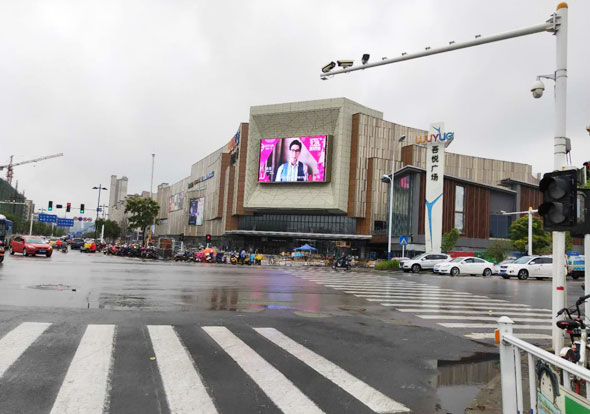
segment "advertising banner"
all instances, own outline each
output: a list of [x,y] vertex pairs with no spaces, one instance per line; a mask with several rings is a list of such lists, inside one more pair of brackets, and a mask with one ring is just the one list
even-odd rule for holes
[[168,212],[176,211],[182,209],[183,207],[183,203],[184,197],[183,193],[178,193],[169,197],[168,208]]
[[327,182],[326,157],[327,136],[302,136],[300,137],[261,139],[260,144],[259,182],[269,183],[292,182]]
[[442,230],[443,196],[444,175],[445,167],[445,147],[444,142],[437,138],[441,136],[441,130],[445,127],[443,122],[431,124],[429,133],[430,139],[426,140],[426,186],[425,215],[425,251],[429,253],[441,253]]
[[197,198],[196,219],[196,225],[201,226],[199,225],[203,225],[204,213],[204,197],[199,197],[201,198]]

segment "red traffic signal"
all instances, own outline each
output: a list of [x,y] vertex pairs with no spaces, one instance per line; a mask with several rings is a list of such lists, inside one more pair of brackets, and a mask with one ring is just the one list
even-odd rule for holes
[[66,206],[66,212],[70,212],[71,210],[71,204],[69,201]]
[[211,242],[211,235],[207,234],[206,237],[206,241],[207,243]]

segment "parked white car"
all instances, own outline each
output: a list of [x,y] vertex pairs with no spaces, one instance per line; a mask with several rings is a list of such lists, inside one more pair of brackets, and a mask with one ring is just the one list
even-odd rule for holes
[[506,265],[505,274],[502,267],[499,274],[505,279],[516,276],[521,280],[525,280],[531,277],[539,279],[552,277],[552,256],[524,256],[511,263]]
[[448,262],[439,263],[434,266],[434,272],[441,274],[449,274],[452,276],[456,276],[460,274],[465,274],[491,276],[493,272],[494,264],[482,259],[474,257],[458,257]]
[[445,254],[423,253],[411,259],[405,260],[403,261],[402,268],[404,272],[412,272],[416,273],[422,270],[429,269],[433,269],[436,264],[443,262],[447,262],[451,260],[451,258],[449,255]]

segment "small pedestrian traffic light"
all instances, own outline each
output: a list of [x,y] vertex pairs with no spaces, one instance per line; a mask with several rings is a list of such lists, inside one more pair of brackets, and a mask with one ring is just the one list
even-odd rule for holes
[[66,212],[70,212],[71,210],[71,204],[69,201],[66,206]]
[[83,214],[84,214],[84,204],[81,204],[80,207],[80,213]]
[[544,229],[548,231],[569,231],[575,229],[577,222],[577,170],[568,170],[566,171],[557,171],[545,174],[539,185],[540,190],[543,194],[543,203],[539,206],[538,213],[543,217],[544,225]]
[[207,243],[211,242],[211,235],[207,234],[206,237],[206,241]]
[[54,202],[50,201],[48,203],[48,211],[52,211],[53,209],[53,203]]

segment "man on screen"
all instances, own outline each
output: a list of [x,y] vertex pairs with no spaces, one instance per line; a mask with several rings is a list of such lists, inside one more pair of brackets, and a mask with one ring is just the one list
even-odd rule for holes
[[293,140],[289,146],[289,161],[282,164],[279,167],[276,174],[275,182],[285,182],[308,181],[308,168],[304,163],[297,161],[301,153],[302,143],[298,140]]

